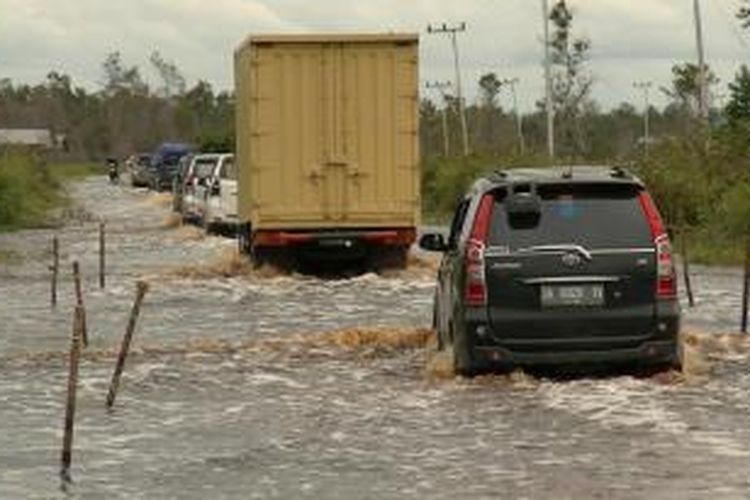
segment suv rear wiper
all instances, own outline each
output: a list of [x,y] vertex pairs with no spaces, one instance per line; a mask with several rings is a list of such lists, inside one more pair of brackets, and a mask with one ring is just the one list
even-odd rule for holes
[[554,245],[540,245],[523,248],[516,250],[517,253],[534,253],[557,252],[576,252],[583,256],[588,261],[592,260],[592,256],[590,252],[581,245],[573,244],[556,244]]

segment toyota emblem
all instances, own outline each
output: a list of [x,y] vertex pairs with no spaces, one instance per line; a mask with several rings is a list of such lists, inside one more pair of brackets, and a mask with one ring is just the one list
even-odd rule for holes
[[567,267],[574,268],[572,267],[577,267],[582,264],[582,257],[577,253],[573,252],[569,252],[564,254],[561,259],[563,264]]

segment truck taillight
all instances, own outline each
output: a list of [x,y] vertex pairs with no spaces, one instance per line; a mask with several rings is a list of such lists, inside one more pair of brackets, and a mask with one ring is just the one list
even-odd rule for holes
[[643,191],[640,195],[640,201],[642,208],[650,227],[656,250],[657,270],[657,279],[656,294],[658,299],[672,299],[677,297],[677,282],[672,247],[669,238],[658,210],[652,198],[647,192]]
[[492,195],[486,193],[480,202],[466,248],[465,262],[466,268],[466,281],[464,302],[468,306],[485,306],[487,302],[487,291],[485,271],[484,252],[489,232],[494,200]]

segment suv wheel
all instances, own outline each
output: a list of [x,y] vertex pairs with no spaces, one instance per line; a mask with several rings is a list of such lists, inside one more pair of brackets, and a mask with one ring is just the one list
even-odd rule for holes
[[471,377],[477,373],[477,369],[469,348],[465,334],[463,331],[453,331],[452,340],[452,345],[454,369],[456,374],[467,377]]
[[671,369],[677,371],[682,372],[684,364],[684,347],[683,343],[682,336],[678,336],[675,348],[675,353],[671,363]]
[[436,347],[438,351],[444,351],[446,343],[443,337],[440,327],[439,314],[437,304],[437,296],[436,296],[433,303],[432,328],[435,333]]

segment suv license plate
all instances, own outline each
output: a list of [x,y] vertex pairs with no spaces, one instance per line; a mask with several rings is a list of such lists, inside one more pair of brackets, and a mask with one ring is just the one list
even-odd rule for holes
[[589,284],[587,285],[542,285],[540,290],[542,307],[546,308],[565,307],[600,307],[604,305],[604,289],[602,284]]

